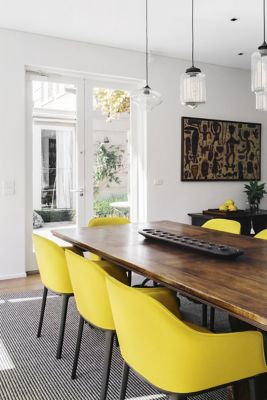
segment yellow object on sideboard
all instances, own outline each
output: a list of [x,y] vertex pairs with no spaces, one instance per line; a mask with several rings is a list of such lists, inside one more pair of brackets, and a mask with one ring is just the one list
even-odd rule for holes
[[237,206],[236,206],[234,201],[230,199],[227,199],[223,204],[219,206],[219,210],[222,211],[236,211],[238,210]]

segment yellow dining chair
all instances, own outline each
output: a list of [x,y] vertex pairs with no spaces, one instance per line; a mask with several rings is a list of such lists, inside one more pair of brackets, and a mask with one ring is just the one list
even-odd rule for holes
[[201,226],[208,229],[213,229],[219,231],[228,232],[226,233],[240,234],[241,230],[241,224],[237,221],[227,219],[219,218],[215,218],[207,221]]
[[251,331],[235,333],[215,334],[210,332],[198,330],[179,319],[162,304],[150,296],[148,292],[139,292],[134,288],[129,287],[109,277],[107,283],[113,317],[120,347],[121,353],[125,361],[120,396],[120,400],[124,400],[130,366],[136,373],[162,392],[169,394],[169,399],[184,399],[193,394],[211,390],[220,386],[227,386],[235,381],[251,378],[259,374],[266,373],[267,369],[265,360],[263,338],[261,332]]
[[[100,226],[117,225],[129,224],[130,222],[130,220],[126,217],[119,217],[113,216],[115,217],[110,216],[112,217],[95,217],[89,220],[88,225],[88,227],[92,228]],[[102,258],[95,254],[90,252],[90,259],[93,260],[97,261],[102,260],[100,259]]]
[[[75,379],[76,374],[84,324],[86,322],[99,329],[105,331],[105,349],[104,364],[100,399],[104,400],[106,396],[110,371],[110,365],[112,354],[112,349],[115,330],[106,283],[106,278],[110,276],[127,285],[127,277],[125,271],[118,267],[106,261],[91,261],[66,249],[66,256],[77,308],[80,314],[80,319],[75,354],[72,371],[72,379]],[[138,289],[136,290],[144,291],[155,297],[180,318],[179,309],[175,294],[168,289],[162,288],[154,288]]]
[[62,296],[62,308],[59,335],[56,358],[60,359],[62,355],[62,351],[64,336],[68,304],[69,299],[73,294],[72,286],[70,280],[68,269],[65,257],[65,251],[55,243],[50,240],[39,235],[32,234],[36,257],[41,279],[44,286],[42,304],[37,335],[38,339],[41,335],[44,315],[46,304],[48,289]]
[[[227,219],[219,218],[215,218],[207,221],[201,226],[208,229],[211,229],[228,233],[236,234],[240,234],[241,230],[241,224],[237,221]],[[211,306],[210,313],[210,328],[213,332],[214,329],[215,319],[215,309]],[[203,314],[203,325],[206,326],[207,324],[207,306],[203,304],[202,316]]]
[[260,239],[267,240],[267,229],[265,229],[261,231],[254,236],[254,238]]
[[88,223],[88,227],[104,226],[109,225],[118,225],[129,224],[130,222],[130,220],[126,217],[119,217],[113,216],[115,217],[95,217],[91,219]]

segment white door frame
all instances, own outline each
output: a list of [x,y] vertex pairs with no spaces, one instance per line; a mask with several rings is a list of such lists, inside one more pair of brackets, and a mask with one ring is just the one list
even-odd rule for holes
[[[117,89],[120,88],[129,91],[134,90],[142,85],[142,81],[135,79],[127,79],[116,77],[105,77],[94,74],[73,73],[66,71],[61,71],[45,70],[40,73],[40,68],[27,67],[26,78],[26,94],[25,98],[26,104],[26,201],[26,209],[25,213],[26,223],[26,271],[33,265],[32,240],[32,132],[32,80],[49,80],[53,82],[74,84],[77,88],[77,133],[79,129],[77,148],[77,156],[78,168],[80,175],[78,186],[80,188],[84,187],[84,196],[83,209],[79,210],[80,219],[79,226],[86,226],[89,218],[93,215],[93,164],[94,160],[93,147],[93,118],[92,89],[97,86]],[[130,155],[130,199],[131,213],[130,217],[132,222],[146,222],[147,218],[147,184],[146,179],[147,173],[146,142],[147,144],[146,123],[146,115],[138,110],[136,106],[131,103],[130,124],[130,146],[131,150]]]
[[[85,136],[84,127],[84,84],[82,79],[74,78],[66,76],[62,76],[51,74],[42,74],[34,72],[26,72],[26,94],[25,98],[26,104],[26,189],[26,205],[25,209],[26,225],[26,244],[26,271],[36,270],[36,263],[32,248],[32,219],[33,203],[32,199],[33,193],[32,172],[33,168],[32,155],[33,148],[32,144],[33,140],[32,117],[32,81],[42,81],[40,80],[62,83],[67,83],[74,84],[77,89],[76,102],[77,100],[76,111],[77,115],[76,128],[76,137],[77,141],[76,156],[77,167],[78,175],[76,176],[77,188],[83,189],[85,167],[84,166],[84,140]],[[79,197],[79,193],[76,194],[78,215],[77,226],[83,226],[86,224],[84,201]]]

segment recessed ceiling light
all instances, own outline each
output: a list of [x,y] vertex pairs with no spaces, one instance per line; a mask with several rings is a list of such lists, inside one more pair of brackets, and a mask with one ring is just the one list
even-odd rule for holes
[[245,53],[241,52],[237,54],[240,56],[245,55],[243,54]]
[[233,22],[234,22],[238,20],[239,19],[234,17],[229,20]]

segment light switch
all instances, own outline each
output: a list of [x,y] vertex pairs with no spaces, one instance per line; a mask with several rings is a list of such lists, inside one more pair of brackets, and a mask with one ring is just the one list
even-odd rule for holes
[[159,185],[163,185],[164,182],[163,179],[154,179],[153,183],[155,184],[153,185],[161,186]]
[[9,181],[3,181],[2,184],[2,195],[7,196],[11,196],[15,195],[15,181],[11,180]]

